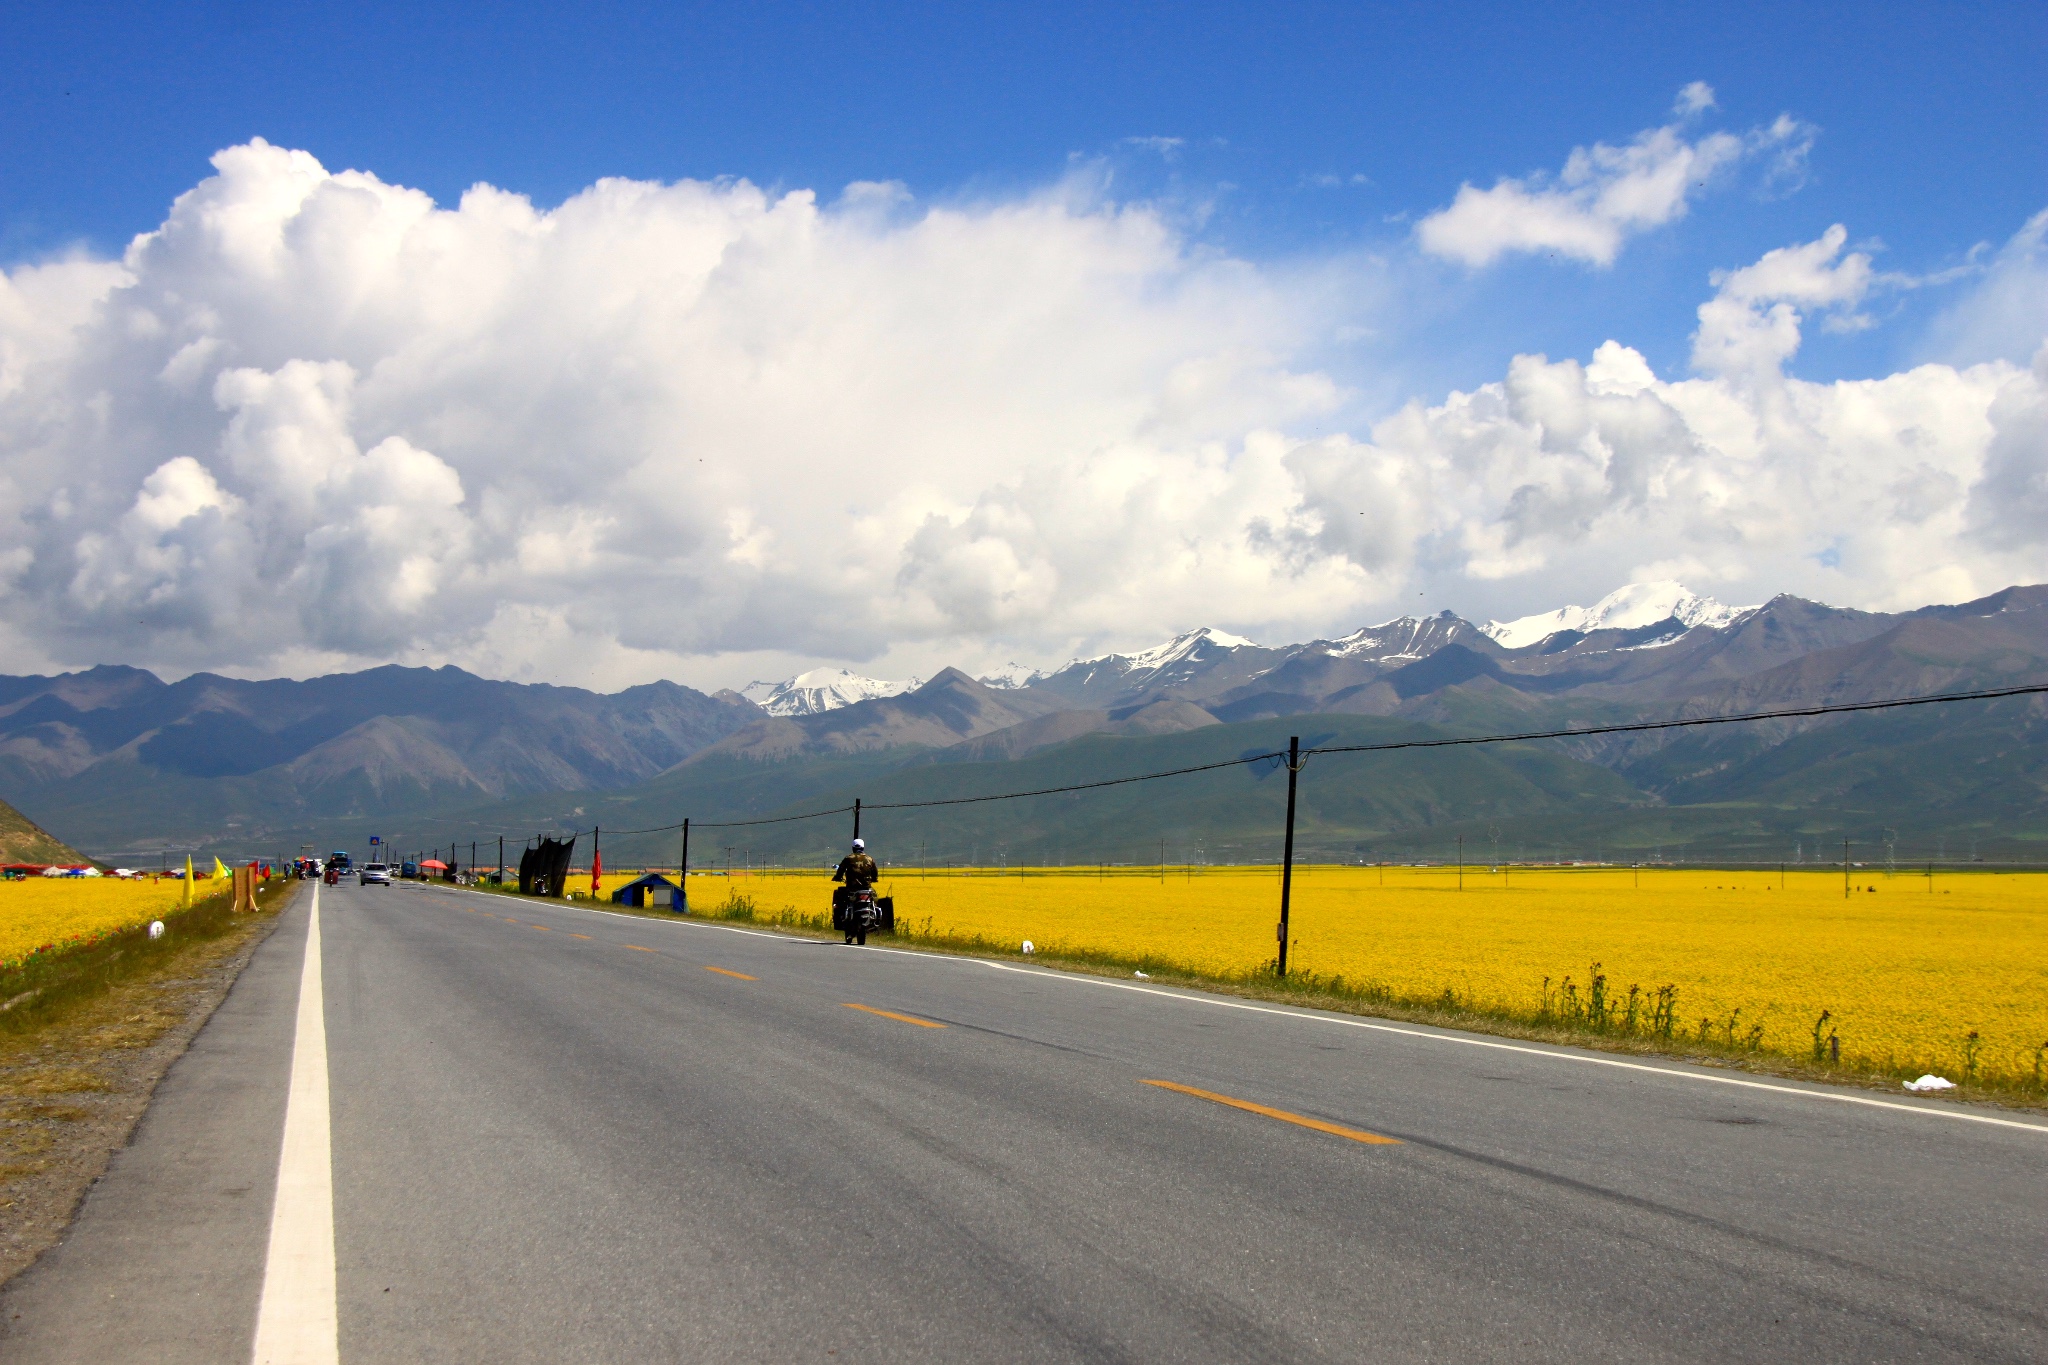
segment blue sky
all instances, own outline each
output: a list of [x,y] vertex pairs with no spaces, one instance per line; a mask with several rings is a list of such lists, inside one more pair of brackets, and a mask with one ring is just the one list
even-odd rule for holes
[[666,676],[720,685],[839,663],[887,677],[1141,645],[1203,623],[1269,641],[1340,632],[1414,608],[1505,618],[1668,578],[1736,603],[1785,592],[1890,609],[2048,579],[2048,275],[2048,5],[1817,4],[1760,5],[665,5],[10,7],[0,21],[0,476],[0,646],[23,661],[304,674],[396,660],[607,686]]
[[[217,148],[260,136],[452,201],[480,179],[552,205],[608,174],[655,179],[732,176],[829,193],[854,180],[901,180],[922,198],[1000,193],[1058,178],[1079,157],[1112,169],[1116,194],[1184,204],[1204,242],[1260,260],[1349,246],[1384,249],[1460,186],[1556,166],[1565,150],[1662,123],[1678,88],[1705,79],[1719,96],[1718,124],[1739,130],[1788,112],[1819,129],[1808,176],[1795,193],[1744,185],[1704,198],[1678,227],[1631,242],[1624,270],[1523,262],[1476,281],[1447,268],[1430,320],[1403,344],[1428,350],[1416,384],[1477,383],[1519,349],[1582,355],[1606,336],[1630,335],[1661,369],[1681,363],[1706,275],[1841,221],[1856,241],[1882,243],[1879,268],[1924,274],[1957,264],[1977,244],[2004,242],[2048,197],[2048,5],[2022,4],[1229,5],[348,5],[14,6],[7,21],[0,245],[16,261],[82,241],[107,251],[156,224]],[[1845,338],[1810,338],[1799,371],[1814,378],[1869,372],[1907,360],[1937,293],[1909,300],[1898,323]],[[1130,139],[1181,138],[1170,161]]]

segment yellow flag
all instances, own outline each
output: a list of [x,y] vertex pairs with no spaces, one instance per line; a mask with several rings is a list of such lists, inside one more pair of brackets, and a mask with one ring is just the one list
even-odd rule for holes
[[228,868],[216,857],[215,864],[215,871],[213,875],[215,879],[227,879],[231,878],[232,874]]
[[184,880],[184,903],[189,906],[191,902],[194,877],[194,871],[190,855],[185,859]]

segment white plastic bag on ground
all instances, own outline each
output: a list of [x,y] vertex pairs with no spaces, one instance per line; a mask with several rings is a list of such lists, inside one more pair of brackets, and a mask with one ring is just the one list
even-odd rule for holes
[[1027,955],[1035,953],[1035,948],[1033,942],[1027,939],[1022,941],[1022,952]]
[[165,926],[161,920],[151,922],[148,929],[149,936],[152,940],[161,938],[165,932]]
[[1955,1083],[1933,1074],[1925,1074],[1916,1080],[1904,1082],[1904,1088],[1913,1092],[1935,1092],[1955,1088]]

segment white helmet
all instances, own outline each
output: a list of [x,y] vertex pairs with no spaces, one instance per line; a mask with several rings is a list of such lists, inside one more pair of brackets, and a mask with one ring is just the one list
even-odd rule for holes
[[860,838],[855,838],[852,842],[852,849],[856,851],[863,851],[865,846],[864,840]]

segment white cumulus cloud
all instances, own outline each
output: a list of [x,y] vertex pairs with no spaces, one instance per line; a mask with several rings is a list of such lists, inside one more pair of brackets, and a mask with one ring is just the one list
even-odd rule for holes
[[1727,597],[1793,590],[1857,606],[1951,599],[2042,576],[2044,369],[1997,359],[1822,386],[1786,372],[1805,324],[1858,317],[1871,269],[1839,228],[1717,277],[1701,314],[1694,375],[1662,377],[1619,341],[1582,360],[1519,356],[1499,381],[1407,406],[1366,429],[1351,391],[1318,360],[1330,336],[1370,320],[1377,265],[1349,259],[1265,268],[1186,241],[1162,215],[1076,182],[978,203],[920,204],[897,185],[855,185],[832,201],[740,183],[602,181],[551,210],[482,184],[453,205],[259,141],[233,148],[116,262],[75,255],[0,277],[0,641],[55,661],[304,673],[392,660],[458,663],[497,675],[616,685],[662,675],[715,685],[815,662],[893,665],[898,675],[1147,642],[1205,622],[1268,638],[1351,627],[1419,600],[1497,616],[1598,596],[1632,576],[1678,577]]
[[1574,148],[1559,172],[1500,178],[1490,189],[1463,184],[1450,205],[1423,218],[1416,226],[1416,238],[1424,251],[1477,269],[1512,253],[1553,252],[1600,267],[1611,266],[1629,237],[1670,223],[1686,214],[1689,200],[1719,174],[1749,154],[1766,153],[1773,158],[1771,177],[1780,182],[1794,175],[1811,141],[1811,129],[1788,116],[1743,137],[1723,131],[1689,137],[1688,122],[1715,104],[1712,89],[1696,81],[1679,93],[1674,123],[1641,132],[1627,144]]

